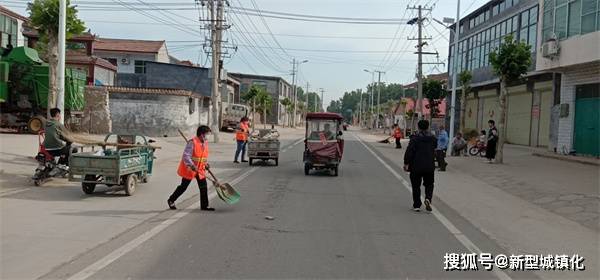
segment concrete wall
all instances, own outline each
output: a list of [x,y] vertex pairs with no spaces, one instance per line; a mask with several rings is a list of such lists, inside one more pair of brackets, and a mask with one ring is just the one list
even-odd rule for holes
[[89,86],[85,88],[85,99],[84,116],[77,131],[82,131],[94,134],[106,134],[112,132],[112,123],[109,104],[109,94],[105,87],[97,87]]
[[573,148],[575,116],[576,86],[581,84],[600,83],[600,64],[588,64],[563,70],[560,91],[560,104],[568,104],[569,108],[569,113],[567,117],[559,118],[558,129],[558,134],[557,153],[569,153]]
[[171,61],[171,60],[168,54],[167,48],[165,44],[163,44],[163,45],[159,50],[158,54],[156,55],[156,59],[152,61],[154,61],[164,63],[170,63]]
[[[93,55],[106,59],[117,59],[117,73],[135,73],[135,60],[142,61],[157,61],[157,56],[153,54],[144,54],[122,53],[115,53],[111,52],[95,51]],[[129,60],[129,64],[123,64],[123,59]]]
[[123,87],[157,88],[176,89],[183,89],[188,90],[199,96],[211,96],[212,85],[209,77],[210,69],[208,68],[192,67],[188,66],[163,63],[146,62],[146,74],[124,73],[118,73],[116,85]]
[[190,133],[193,133],[200,123],[205,124],[207,120],[208,108],[201,107],[202,103],[199,98],[194,98],[186,96],[165,95],[155,94],[142,94],[120,93],[112,92],[110,96],[111,117],[113,121],[113,126],[112,128],[114,133],[131,133],[144,135],[153,137],[168,136],[175,136],[179,135],[177,129]]

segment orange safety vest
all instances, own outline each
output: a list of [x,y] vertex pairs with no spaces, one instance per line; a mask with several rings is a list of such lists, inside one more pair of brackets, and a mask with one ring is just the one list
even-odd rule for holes
[[248,137],[249,127],[247,122],[242,122],[238,125],[240,126],[236,133],[236,140],[241,141],[247,141]]
[[205,169],[208,158],[209,152],[208,143],[205,141],[203,144],[198,137],[194,137],[191,141],[193,141],[193,145],[192,160],[196,166],[197,172],[188,167],[182,158],[179,164],[177,172],[178,175],[186,179],[191,180],[195,178],[197,174],[201,180],[202,179],[206,178],[206,173]]
[[402,133],[401,129],[397,128],[394,131],[394,138],[402,138]]

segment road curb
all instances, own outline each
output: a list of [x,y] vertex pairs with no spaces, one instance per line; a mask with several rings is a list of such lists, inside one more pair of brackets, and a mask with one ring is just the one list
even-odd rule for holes
[[533,152],[532,155],[535,156],[554,159],[558,160],[571,162],[589,165],[600,166],[600,160],[595,158],[577,157],[578,156],[563,155],[551,153],[547,153]]

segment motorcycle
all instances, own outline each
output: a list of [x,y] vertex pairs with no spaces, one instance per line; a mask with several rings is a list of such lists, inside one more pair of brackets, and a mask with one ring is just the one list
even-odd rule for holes
[[[35,158],[38,163],[38,167],[36,169],[32,179],[35,186],[40,186],[42,185],[51,178],[58,177],[66,178],[69,173],[68,166],[59,163],[60,157],[55,157],[48,152],[43,145],[44,135],[44,131],[40,131],[38,135],[39,135],[39,149],[37,154]],[[65,157],[65,155],[61,156],[61,157]],[[68,143],[69,147],[71,145]]]

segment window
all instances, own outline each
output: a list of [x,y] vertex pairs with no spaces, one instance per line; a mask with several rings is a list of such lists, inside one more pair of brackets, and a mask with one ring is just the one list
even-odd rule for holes
[[496,5],[494,7],[493,5],[492,12],[492,16],[494,16],[498,15],[499,11],[499,7],[500,6]]
[[581,0],[570,2],[569,5],[568,27],[567,36],[570,37],[575,35],[579,35],[581,31]]
[[568,9],[568,5],[562,5],[561,7],[557,7],[555,11],[555,21],[554,26],[555,24],[554,31],[556,36],[560,39],[566,38],[567,36],[567,21]]
[[543,40],[549,39],[553,33],[560,39],[565,39],[576,35],[583,34],[600,30],[600,0],[545,0],[543,24],[542,29]]
[[596,0],[582,0],[582,7],[581,30],[581,34],[592,32],[598,29],[600,27],[596,27],[598,9],[599,9],[598,5],[600,5],[600,1]]
[[502,13],[506,8],[506,2],[504,1],[500,3],[499,6],[500,6],[499,8],[499,12]]
[[518,15],[512,18],[512,28],[511,30],[512,32],[516,32],[518,29],[519,18]]
[[147,62],[143,61],[140,61],[136,60],[135,63],[135,69],[134,73],[139,74],[141,74],[146,73],[145,64]]
[[4,15],[0,15],[0,47],[6,48],[9,44],[16,48],[17,45],[17,38],[18,28],[17,21],[9,17]]

